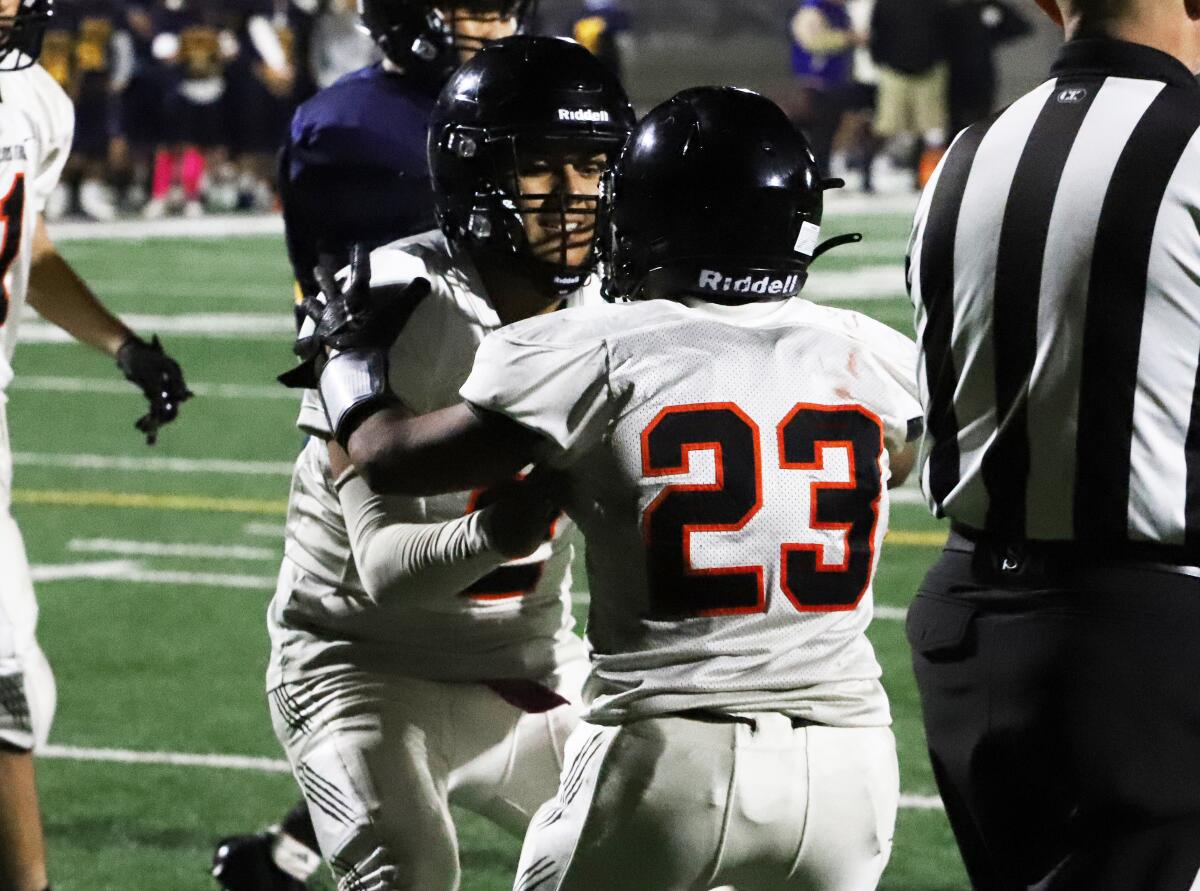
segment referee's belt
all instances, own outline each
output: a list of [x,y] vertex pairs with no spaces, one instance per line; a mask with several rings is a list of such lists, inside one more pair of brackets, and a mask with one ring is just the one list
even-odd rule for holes
[[1088,570],[1110,567],[1128,570],[1166,573],[1200,579],[1200,560],[1177,547],[1148,542],[1105,544],[1059,541],[1042,541],[1019,539],[1008,539],[954,523],[944,550],[974,555],[977,568],[1016,580],[1033,577],[1062,577]]

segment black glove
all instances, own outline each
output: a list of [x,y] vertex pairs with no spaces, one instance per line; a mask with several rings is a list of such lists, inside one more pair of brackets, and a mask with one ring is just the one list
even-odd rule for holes
[[293,348],[302,364],[278,377],[285,387],[315,389],[327,357],[327,350],[342,352],[353,350],[385,350],[393,343],[419,303],[430,293],[431,285],[427,278],[418,278],[413,281],[375,287],[371,286],[370,249],[359,243],[352,248],[348,274],[340,281],[332,268],[323,264],[314,270],[314,276],[322,290],[322,295],[306,298],[300,306],[313,325],[305,325]]
[[177,415],[180,404],[194,395],[187,388],[180,365],[164,351],[156,335],[149,343],[132,334],[120,347],[116,355],[116,363],[127,379],[142,389],[149,402],[149,411],[135,422],[136,428],[147,436],[147,445],[155,444],[159,427],[173,420]]

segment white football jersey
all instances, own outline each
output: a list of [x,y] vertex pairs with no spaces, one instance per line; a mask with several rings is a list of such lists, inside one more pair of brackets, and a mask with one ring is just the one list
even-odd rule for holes
[[[571,563],[578,534],[566,517],[557,522],[554,539],[528,558],[508,563],[461,592],[416,603],[388,601],[385,607],[368,602],[358,576],[339,500],[331,477],[326,442],[331,432],[318,395],[308,393],[300,413],[299,426],[313,436],[299,458],[293,478],[284,555],[301,569],[310,588],[278,592],[271,614],[283,625],[316,631],[320,636],[378,643],[387,649],[389,668],[403,674],[437,680],[544,677],[564,654],[579,652],[570,609]],[[431,282],[431,292],[417,305],[389,354],[389,378],[395,394],[412,412],[423,413],[456,404],[480,341],[502,325],[469,258],[448,244],[441,232],[430,232],[372,252],[373,286],[404,284],[422,276]],[[436,523],[454,520],[481,505],[482,492],[463,492],[433,497],[388,497],[388,514],[406,523]],[[570,307],[603,302],[595,283],[568,298]]]
[[898,448],[919,429],[915,346],[909,339],[860,314],[796,300],[736,307],[660,301],[586,308],[515,324],[487,338],[461,394],[472,405],[504,414],[547,437],[551,463],[565,467],[572,485],[568,511],[584,531],[592,601],[587,632],[593,655],[586,720],[604,724],[698,708],[728,711],[776,711],[834,726],[879,726],[891,720],[877,662],[865,632],[873,610],[871,584],[888,519],[889,448]]
[[[21,71],[0,72],[0,274],[4,285],[0,298],[0,410],[3,410],[4,392],[13,376],[12,357],[16,346],[18,322],[26,302],[31,265],[34,231],[49,196],[56,186],[68,156],[73,136],[74,108],[65,93],[44,69],[36,65]],[[11,461],[5,425],[0,420],[0,508],[7,505],[11,488]]]

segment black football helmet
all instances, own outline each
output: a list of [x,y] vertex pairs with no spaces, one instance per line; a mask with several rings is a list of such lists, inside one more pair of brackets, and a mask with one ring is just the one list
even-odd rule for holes
[[[578,43],[562,38],[515,36],[485,48],[457,71],[442,91],[432,117],[429,138],[429,157],[434,186],[435,213],[440,226],[452,243],[475,250],[494,251],[521,259],[533,273],[545,276],[559,294],[568,293],[580,287],[598,263],[597,236],[604,229],[598,196],[563,193],[542,195],[522,194],[517,173],[522,152],[547,153],[568,152],[587,157],[604,154],[610,162],[618,156],[636,119],[624,89],[611,71]],[[565,238],[558,263],[536,257],[525,233],[524,214],[546,213],[549,202],[563,217],[563,230],[568,229],[567,216],[593,219],[591,258],[581,266],[567,265]]]
[[835,184],[823,182],[807,141],[775,104],[757,93],[729,87],[704,87],[685,90],[649,112],[633,131],[624,153],[612,171],[605,204],[610,204],[609,264],[604,293],[610,299],[650,299],[698,296],[715,303],[737,304],[794,297],[806,282],[810,261],[831,244],[818,246],[823,207],[823,189]]
[[408,71],[423,74],[440,85],[459,66],[459,50],[481,48],[488,42],[458,33],[444,10],[452,8],[481,13],[498,13],[504,17],[517,19],[518,33],[523,32],[536,10],[537,0],[411,0],[358,0],[360,19],[387,59]]
[[0,16],[0,71],[13,71],[28,68],[35,63],[41,51],[43,38],[54,13],[54,0],[21,0],[17,12],[10,16]]

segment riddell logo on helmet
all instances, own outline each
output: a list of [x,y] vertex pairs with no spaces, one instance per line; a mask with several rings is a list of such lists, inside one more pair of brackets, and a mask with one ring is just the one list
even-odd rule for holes
[[584,109],[575,109],[559,108],[558,113],[559,121],[590,123],[609,123],[611,119],[609,112],[604,110]]
[[725,292],[765,294],[792,294],[799,290],[799,275],[791,275],[781,278],[768,275],[757,279],[751,276],[735,279],[718,271],[701,270],[699,278],[699,287],[702,289]]

